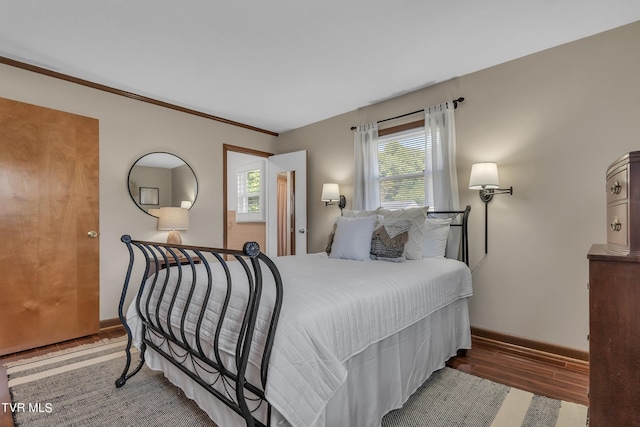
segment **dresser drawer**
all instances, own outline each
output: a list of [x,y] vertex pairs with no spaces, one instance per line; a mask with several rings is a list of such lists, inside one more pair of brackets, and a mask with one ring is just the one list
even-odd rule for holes
[[627,199],[628,195],[628,173],[628,169],[625,165],[625,167],[616,171],[609,175],[606,186],[607,192],[607,203]]
[[626,247],[628,248],[629,244],[628,237],[628,203],[620,203],[607,207],[607,242],[614,245]]

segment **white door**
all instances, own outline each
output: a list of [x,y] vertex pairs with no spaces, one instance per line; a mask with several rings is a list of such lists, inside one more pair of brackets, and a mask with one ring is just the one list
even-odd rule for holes
[[290,199],[293,210],[291,222],[288,226],[294,237],[295,254],[307,254],[307,214],[306,210],[307,200],[307,179],[306,175],[307,157],[307,152],[305,150],[271,156],[267,160],[267,237],[267,256],[276,257],[278,253],[278,192],[277,187],[279,174],[286,173],[294,177],[292,181],[293,186]]

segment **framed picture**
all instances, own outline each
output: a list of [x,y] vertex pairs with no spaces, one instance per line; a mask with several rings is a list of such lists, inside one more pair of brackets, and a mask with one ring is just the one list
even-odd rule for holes
[[139,203],[142,205],[159,205],[159,188],[145,187],[139,187]]

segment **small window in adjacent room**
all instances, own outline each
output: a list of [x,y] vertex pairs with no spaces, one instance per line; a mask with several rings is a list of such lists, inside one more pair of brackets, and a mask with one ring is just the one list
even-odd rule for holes
[[[416,122],[415,126],[397,126],[403,130],[393,131],[397,128],[381,131],[378,141],[378,158],[380,182],[380,206],[390,209],[395,209],[424,206],[433,206],[433,193],[432,176],[430,167],[425,167],[425,159],[430,157],[431,145],[425,138],[423,122]],[[432,162],[426,162],[429,166]]]
[[264,167],[263,162],[258,162],[239,167],[237,170],[237,203],[236,222],[261,222],[265,221],[264,206]]

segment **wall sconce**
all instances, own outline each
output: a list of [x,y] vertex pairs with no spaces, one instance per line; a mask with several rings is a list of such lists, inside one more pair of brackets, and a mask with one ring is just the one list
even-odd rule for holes
[[339,195],[339,185],[335,183],[324,183],[322,190],[321,201],[325,201],[325,206],[332,205],[337,205],[341,210],[345,208],[346,204],[346,199],[344,195]]
[[190,209],[192,205],[192,202],[188,200],[184,201],[181,201],[181,208]]
[[161,231],[170,231],[167,238],[167,244],[176,245],[182,244],[181,236],[178,230],[188,230],[189,226],[189,212],[187,208],[169,207],[164,207],[159,209],[159,213],[157,229]]
[[485,203],[485,254],[489,253],[488,252],[488,204],[496,194],[506,194],[513,195],[513,186],[506,189],[499,188],[499,182],[497,164],[492,162],[486,162],[484,163],[477,163],[472,165],[469,184],[469,189],[474,190],[479,190],[480,199]]

